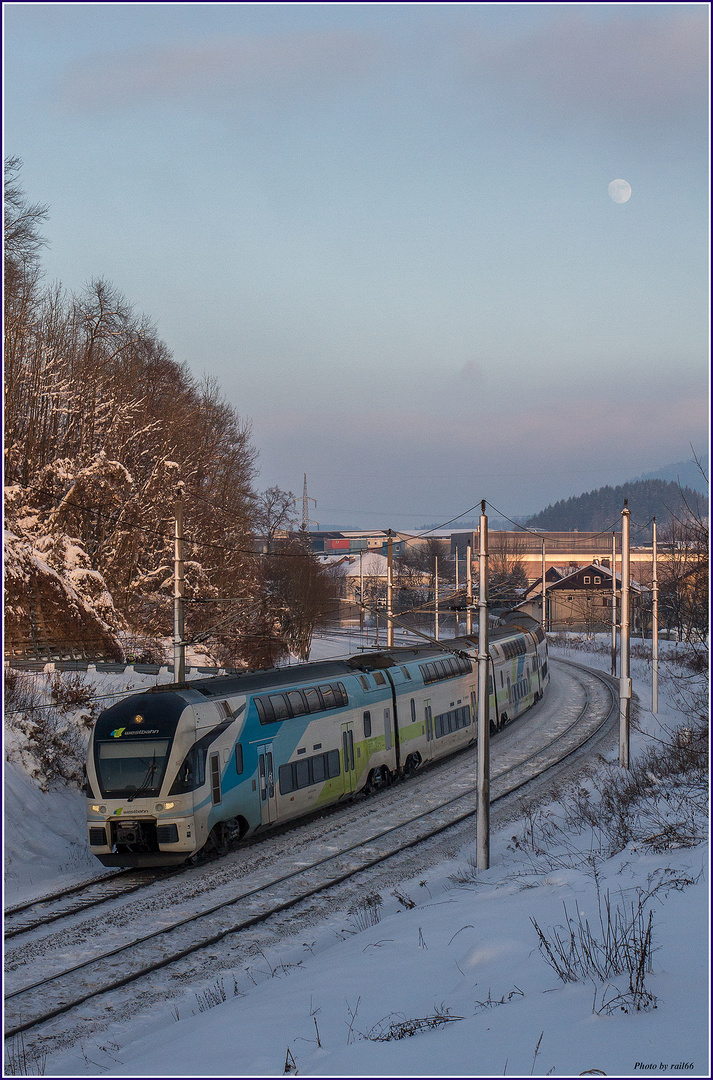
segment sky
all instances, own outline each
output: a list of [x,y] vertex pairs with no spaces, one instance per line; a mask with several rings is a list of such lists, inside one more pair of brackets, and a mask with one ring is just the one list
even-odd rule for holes
[[[23,159],[21,179],[29,199],[48,205],[46,278],[76,292],[96,277],[108,280],[153,321],[177,361],[217,379],[227,399],[251,424],[259,460],[258,491],[276,484],[300,497],[306,472],[313,518],[324,528],[412,528],[446,521],[486,499],[505,516],[520,516],[605,484],[615,485],[706,449],[709,436],[709,273],[708,4],[28,4],[4,3],[4,153]],[[614,178],[628,181],[632,197],[617,204],[607,191]]]

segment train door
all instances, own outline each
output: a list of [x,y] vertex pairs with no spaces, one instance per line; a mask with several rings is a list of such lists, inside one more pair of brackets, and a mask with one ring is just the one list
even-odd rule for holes
[[354,725],[352,721],[341,725],[342,741],[342,753],[344,784],[344,793],[347,794],[351,792],[355,789],[357,780],[354,745]]
[[272,743],[258,745],[258,764],[261,816],[262,824],[269,824],[277,821],[277,806],[273,749]]
[[425,731],[426,741],[425,756],[428,761],[433,757],[433,741],[434,735],[431,703],[431,699],[424,699],[424,711]]

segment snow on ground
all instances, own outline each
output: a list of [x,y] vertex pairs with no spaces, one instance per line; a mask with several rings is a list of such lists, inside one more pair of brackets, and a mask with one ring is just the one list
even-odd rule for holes
[[[116,1024],[90,1042],[60,1052],[45,1062],[45,1075],[194,1077],[279,1076],[296,1070],[300,1076],[576,1076],[594,1071],[611,1076],[683,1075],[709,1076],[709,845],[649,852],[632,842],[610,858],[595,858],[598,837],[590,832],[553,834],[535,849],[526,842],[533,814],[499,828],[491,840],[491,869],[475,874],[473,842],[397,887],[372,886],[381,903],[337,914],[306,932],[283,938],[250,968],[217,973],[215,981],[187,987],[183,996],[131,1026]],[[34,892],[86,867],[79,853],[84,834],[83,798],[70,792],[40,793],[17,768],[6,769],[6,856],[16,892]],[[625,1012],[616,1008],[615,996],[629,994],[629,976],[622,974],[563,983],[541,954],[533,918],[552,943],[555,927],[587,925],[599,940],[607,902],[611,909],[653,911],[653,970],[645,975],[646,1009]],[[650,676],[646,661],[633,659],[632,674],[641,703],[640,732],[632,732],[632,760],[650,738],[682,720],[662,679],[660,715],[650,714]],[[608,670],[607,655],[553,649],[554,654]],[[314,643],[316,652],[347,652],[342,636]],[[555,800],[536,820],[556,822],[562,806]]]
[[[494,847],[494,866],[475,884],[454,888],[447,875],[463,868],[464,855],[429,875],[426,885],[405,881],[398,891],[419,906],[407,911],[395,903],[377,925],[357,933],[349,916],[322,942],[287,943],[266,958],[260,983],[253,987],[242,973],[238,983],[243,995],[203,1013],[196,995],[191,1010],[176,1023],[168,1014],[164,1025],[117,1049],[109,1076],[281,1076],[289,1051],[301,1076],[575,1076],[595,1068],[611,1076],[660,1074],[686,1061],[688,1075],[708,1076],[708,960],[700,944],[708,932],[706,861],[700,850],[671,853],[664,859],[623,852],[602,872],[599,888],[626,897],[651,874],[662,875],[664,867],[677,877],[698,882],[657,902],[655,914],[656,970],[646,983],[658,1000],[656,1010],[632,1015],[599,1015],[602,1002],[627,986],[626,978],[613,978],[608,986],[585,981],[563,985],[540,956],[531,917],[544,928],[563,922],[563,901],[598,923],[596,884],[591,873],[576,868],[535,877],[509,856],[507,835],[501,835]],[[440,1015],[461,1018],[409,1037],[375,1042],[391,1025]],[[81,1073],[81,1057],[73,1062]]]

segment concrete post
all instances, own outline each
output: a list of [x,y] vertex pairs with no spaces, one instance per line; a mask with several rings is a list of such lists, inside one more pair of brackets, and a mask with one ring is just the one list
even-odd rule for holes
[[489,651],[488,628],[487,520],[484,499],[481,504],[479,535],[479,605],[478,664],[478,771],[476,828],[477,832],[477,869],[482,870],[489,868],[489,739],[490,735],[489,698]]
[[620,639],[620,677],[619,682],[620,716],[619,765],[624,768],[629,768],[629,732],[631,688],[630,667],[630,592],[629,565],[630,543],[629,535],[630,521],[630,512],[625,499],[622,515],[621,626]]

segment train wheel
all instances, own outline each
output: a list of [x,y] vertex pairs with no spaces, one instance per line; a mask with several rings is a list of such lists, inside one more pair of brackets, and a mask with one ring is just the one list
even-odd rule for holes
[[386,787],[391,783],[391,776],[387,766],[381,766],[372,770],[365,786],[365,790],[368,794],[373,793]]
[[420,754],[417,751],[415,754],[411,754],[408,756],[404,765],[404,776],[412,776],[418,768],[421,762]]
[[221,856],[227,853],[230,847],[230,833],[225,824],[219,821],[212,829],[205,846],[206,853]]

